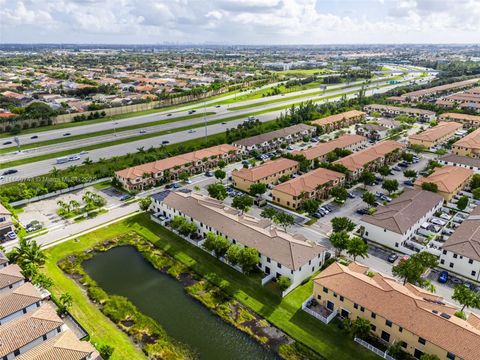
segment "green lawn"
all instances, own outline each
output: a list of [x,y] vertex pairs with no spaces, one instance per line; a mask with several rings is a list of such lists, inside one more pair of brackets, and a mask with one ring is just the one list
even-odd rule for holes
[[[74,291],[70,287],[77,287],[55,265],[56,261],[74,251],[87,249],[95,243],[133,230],[141,235],[202,276],[208,275],[215,282],[226,280],[229,284],[226,291],[242,303],[293,337],[329,359],[357,360],[362,359],[376,359],[375,355],[358,346],[336,327],[325,325],[301,310],[301,303],[311,294],[313,285],[311,281],[299,287],[283,299],[268,289],[261,286],[256,278],[249,278],[213,258],[202,250],[193,246],[150,220],[147,214],[142,214],[127,219],[78,238],[80,242],[70,242],[61,244],[48,251],[49,257],[46,269],[48,274],[54,278],[57,290],[61,288],[71,292],[75,299],[75,305],[79,300],[83,306],[78,305],[74,306],[74,314],[81,323],[89,330],[97,328],[98,321],[107,321],[100,312],[89,303],[85,296],[78,288]],[[124,338],[117,332],[105,334],[98,332],[94,335],[106,342],[112,336],[118,343]]]

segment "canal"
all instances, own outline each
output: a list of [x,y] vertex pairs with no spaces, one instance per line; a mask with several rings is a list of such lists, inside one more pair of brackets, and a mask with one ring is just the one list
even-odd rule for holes
[[96,281],[107,293],[125,296],[136,305],[141,312],[151,317],[164,327],[167,333],[172,337],[188,345],[198,353],[201,359],[215,360],[219,359],[232,360],[263,360],[278,359],[277,355],[268,351],[247,335],[228,324],[213,314],[209,310],[185,293],[181,283],[167,275],[160,272],[151,266],[134,247],[122,246],[98,254],[83,263],[83,267],[89,276]]

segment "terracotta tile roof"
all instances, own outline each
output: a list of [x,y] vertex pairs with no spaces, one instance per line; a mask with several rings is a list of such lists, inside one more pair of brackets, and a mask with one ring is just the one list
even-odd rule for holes
[[284,158],[280,158],[275,160],[265,162],[265,163],[255,167],[247,169],[242,167],[240,170],[235,170],[232,172],[232,176],[236,176],[245,180],[254,182],[279,173],[280,172],[289,169],[298,165],[298,162],[296,161]]
[[0,320],[7,316],[25,308],[41,300],[41,296],[38,290],[30,283],[24,283],[24,284],[16,288],[12,291],[5,294],[0,294]]
[[418,179],[413,184],[417,186],[422,186],[423,182],[433,183],[437,185],[438,191],[446,193],[453,193],[456,189],[473,175],[473,171],[469,169],[461,167],[451,166],[447,165],[436,169],[432,174],[427,177],[422,177]]
[[291,195],[292,196],[299,196],[302,192],[309,193],[315,191],[317,187],[328,183],[336,179],[341,179],[345,177],[345,174],[327,169],[323,168],[319,168],[280,184],[274,187],[273,191],[276,191]]
[[72,331],[66,330],[39,345],[16,358],[16,360],[82,360],[96,351],[90,343],[78,340]]
[[435,115],[435,112],[427,110],[416,108],[401,107],[385,105],[377,104],[371,104],[366,106],[365,107],[364,109],[380,110],[391,111],[397,112],[396,111],[403,113],[421,114],[426,115]]
[[449,134],[454,134],[457,130],[462,128],[462,124],[454,122],[439,122],[437,125],[427,129],[419,134],[414,134],[409,136],[409,139],[412,139],[422,141],[435,141]]
[[164,170],[171,169],[177,166],[182,166],[191,162],[200,161],[206,157],[224,155],[231,151],[239,152],[238,148],[227,144],[223,144],[199,150],[184,154],[136,166],[124,169],[116,172],[116,176],[128,179],[133,179],[141,177],[145,174],[157,173]]
[[303,150],[297,150],[292,152],[292,155],[301,155],[305,156],[307,160],[312,160],[316,158],[321,157],[329,153],[337,148],[342,149],[358,143],[365,142],[368,140],[364,137],[359,135],[347,135],[339,136],[339,138],[323,143],[319,143],[311,148]]
[[471,115],[467,114],[455,113],[444,113],[439,116],[439,120],[464,120],[476,122],[480,122],[480,116]]
[[[313,279],[317,286],[323,286],[369,310],[433,344],[465,360],[475,360],[480,359],[480,329],[474,325],[476,320],[469,322],[452,315],[456,309],[450,306],[433,302],[441,300],[439,296],[429,293],[412,285],[404,286],[392,279],[377,273],[372,279],[362,271],[358,273],[354,267],[347,267],[335,262]],[[450,315],[445,317],[441,316],[442,313]]]
[[350,111],[349,111],[333,115],[323,118],[312,121],[311,123],[315,125],[323,126],[332,124],[343,121],[352,119],[357,117],[361,117],[366,115],[366,113],[361,111],[356,110],[352,110]]
[[43,304],[41,307],[9,322],[0,326],[0,356],[4,356],[23,346],[24,346],[48,333],[49,332],[63,325],[63,321],[58,316],[53,308],[48,304]]
[[23,275],[21,274],[21,270],[19,266],[15,264],[12,264],[0,269],[0,289],[2,289],[12,284],[14,284],[24,279]]
[[368,148],[352,154],[340,159],[335,161],[334,164],[340,164],[344,166],[351,171],[363,168],[367,164],[373,161],[375,161],[381,158],[397,149],[402,149],[406,146],[393,140],[387,140],[378,143]]
[[298,124],[292,126],[274,131],[235,141],[234,144],[240,146],[249,147],[255,145],[261,144],[272,140],[286,137],[290,135],[294,135],[308,131],[314,131],[315,127],[304,124]]
[[468,218],[462,222],[452,235],[448,238],[443,246],[443,249],[466,257],[480,262],[480,206],[477,206],[470,214]]
[[455,146],[473,149],[480,149],[480,129],[477,129],[456,142],[452,145]]
[[364,215],[361,219],[362,222],[368,223],[391,231],[400,234],[404,234],[429,211],[440,203],[443,203],[443,197],[435,193],[427,191],[406,189],[400,196],[387,205],[382,207],[378,207],[374,215]]
[[402,97],[406,98],[407,97],[416,97],[428,95],[459,88],[476,84],[480,79],[476,77],[475,79],[471,79],[452,83],[424,89],[419,90],[403,94]]
[[298,234],[292,235],[272,226],[271,221],[266,219],[258,219],[245,214],[241,214],[238,210],[226,206],[223,202],[198,194],[193,193],[171,192],[164,198],[163,203],[202,223],[207,225],[224,234],[230,239],[234,239],[239,243],[256,249],[262,254],[273,259],[289,269],[296,270],[321,253],[325,251],[324,247],[308,241],[304,236]]

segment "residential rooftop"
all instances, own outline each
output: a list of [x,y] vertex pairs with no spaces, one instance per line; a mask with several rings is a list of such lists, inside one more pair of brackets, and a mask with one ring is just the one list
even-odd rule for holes
[[248,147],[261,144],[277,139],[284,138],[288,136],[293,135],[307,131],[314,131],[315,127],[304,124],[298,124],[292,126],[273,131],[268,133],[262,134],[247,138],[238,140],[233,143],[236,145],[241,146]]
[[324,143],[320,143],[310,148],[302,150],[296,150],[292,152],[292,155],[303,155],[308,160],[312,160],[316,158],[321,157],[333,151],[338,148],[343,149],[358,143],[365,142],[368,140],[364,137],[359,135],[351,135],[347,134],[341,136],[338,138]]
[[227,144],[223,144],[171,157],[140,165],[124,169],[116,172],[116,176],[127,179],[135,179],[141,177],[145,174],[154,174],[166,170],[185,165],[192,162],[201,161],[205,158],[215,157],[225,155],[232,151],[237,152],[240,150],[233,146]]
[[269,219],[258,219],[246,214],[242,214],[239,210],[226,206],[223,202],[195,193],[170,192],[161,201],[165,204],[200,222],[209,226],[241,244],[256,249],[263,255],[271,258],[292,270],[296,270],[303,266],[316,256],[326,250],[322,246],[307,240],[303,235],[297,234],[292,235],[273,226]]
[[438,194],[428,191],[420,190],[406,189],[401,195],[385,206],[378,207],[376,212],[372,215],[364,215],[361,219],[361,221],[386,229],[399,234],[404,234],[415,224],[429,211],[439,203],[443,203],[443,197]]
[[278,185],[274,187],[273,191],[277,191],[293,196],[299,196],[303,193],[309,193],[315,191],[318,187],[326,184],[331,182],[335,180],[339,180],[345,177],[345,174],[327,169],[323,168],[318,168],[300,176],[287,181]]
[[40,301],[41,300],[41,296],[39,292],[31,283],[27,282],[18,287],[14,288],[12,291],[5,294],[0,294],[0,320],[14,313]]
[[279,173],[285,170],[289,169],[298,165],[299,162],[285,158],[279,158],[279,159],[268,161],[258,166],[250,168],[241,168],[240,170],[236,170],[232,171],[232,176],[236,176],[245,180],[253,182],[260,180]]
[[440,115],[439,116],[439,120],[458,120],[476,122],[480,122],[480,116],[458,113],[444,113]]
[[323,118],[312,121],[311,123],[315,125],[323,126],[338,123],[336,122],[341,122],[355,118],[365,116],[366,114],[365,112],[356,110],[353,110],[349,111],[333,115]]
[[473,175],[473,171],[469,169],[461,167],[451,166],[447,165],[442,167],[436,168],[432,174],[426,177],[422,177],[417,179],[413,184],[417,186],[422,186],[423,183],[432,183],[436,184],[439,192],[447,193],[451,193],[455,191]]
[[398,112],[417,114],[419,114],[431,116],[435,115],[435,112],[428,110],[421,109],[417,108],[401,107],[387,105],[377,104],[371,104],[366,106],[365,105],[365,109],[369,109],[370,108],[376,110],[380,110]]
[[464,360],[475,360],[480,359],[480,341],[479,318],[471,313],[467,321],[454,316],[456,308],[444,304],[442,297],[410,284],[402,285],[395,280],[378,273],[371,277],[367,275],[367,269],[354,263],[347,267],[338,263],[334,263],[321,272],[314,280],[317,285],[322,286],[384,318],[412,333]]
[[462,128],[462,124],[454,122],[445,122],[441,121],[437,125],[427,129],[421,133],[410,135],[409,138],[410,139],[421,141],[435,141],[455,132],[456,131]]
[[467,156],[462,156],[454,154],[447,154],[438,158],[439,161],[448,162],[456,164],[464,165],[469,167],[480,168],[480,159]]
[[7,266],[0,269],[0,289],[2,289],[23,280],[24,278],[22,274],[21,273],[21,269],[18,265],[14,264],[11,264]]
[[395,141],[391,140],[387,140],[378,143],[372,146],[360,151],[351,154],[343,158],[336,160],[333,164],[340,164],[346,167],[348,170],[353,171],[363,168],[367,164],[371,162],[375,161],[396,150],[405,148],[405,145]]
[[480,149],[480,129],[477,129],[464,137],[453,144],[453,146],[455,146],[472,149]]
[[470,79],[466,80],[438,86],[419,90],[406,93],[402,95],[403,98],[414,97],[419,97],[436,94],[442,92],[451,90],[467,86],[472,86],[476,84],[480,81],[480,78],[476,78],[474,79]]

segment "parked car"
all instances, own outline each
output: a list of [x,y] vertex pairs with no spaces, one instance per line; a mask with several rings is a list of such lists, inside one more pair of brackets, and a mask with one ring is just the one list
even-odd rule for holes
[[121,202],[122,201],[125,201],[131,198],[131,196],[127,194],[123,195],[120,197]]
[[7,233],[6,236],[9,240],[15,240],[17,237],[16,233],[13,231],[11,231]]
[[348,195],[348,196],[350,199],[354,199],[356,197],[353,193],[349,192]]
[[213,177],[214,175],[212,172],[208,171],[206,173],[205,171],[205,176],[209,177]]
[[171,184],[167,184],[166,186],[165,184],[165,189],[170,189],[174,186]]
[[323,206],[318,209],[322,210],[327,214],[331,213],[330,212],[330,210],[324,206]]
[[317,211],[318,212],[316,212],[312,215],[313,217],[318,219],[324,216],[323,214]]
[[405,182],[404,180],[404,185],[410,186],[414,186],[414,183],[410,180],[406,180]]
[[398,255],[394,253],[393,253],[389,255],[387,259],[389,261],[387,262],[393,263],[398,259]]
[[441,283],[446,283],[448,281],[449,277],[449,276],[447,271],[444,271],[440,272],[440,273],[438,277],[438,282]]
[[172,184],[172,187],[175,189],[177,189],[181,187],[181,184],[177,183],[173,183],[175,184]]
[[431,223],[436,225],[443,226],[447,223],[446,222],[437,218],[432,218],[430,221]]
[[368,214],[368,208],[364,208],[356,210],[356,213],[360,215],[364,215]]
[[391,170],[396,171],[401,171],[401,168],[397,166],[395,166],[391,168],[393,169]]

